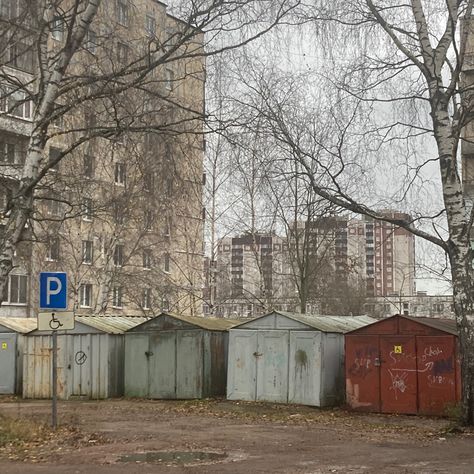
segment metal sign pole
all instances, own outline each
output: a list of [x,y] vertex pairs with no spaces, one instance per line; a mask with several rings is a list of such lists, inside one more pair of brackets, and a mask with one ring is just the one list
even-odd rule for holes
[[52,333],[52,348],[53,352],[52,357],[52,428],[55,429],[57,428],[57,331],[53,330]]
[[51,376],[52,390],[52,428],[56,430],[57,426],[57,361],[58,353],[57,330],[67,330],[74,329],[74,313],[68,312],[57,313],[57,311],[66,310],[68,306],[67,277],[67,273],[63,272],[39,272],[39,308],[45,310],[52,310],[55,312],[47,313],[38,313],[38,331],[52,330],[52,372]]

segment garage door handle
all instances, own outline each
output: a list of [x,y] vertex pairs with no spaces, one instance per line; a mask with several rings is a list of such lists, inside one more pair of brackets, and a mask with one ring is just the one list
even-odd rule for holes
[[379,358],[375,358],[374,362],[374,366],[381,366],[381,360]]
[[149,351],[145,351],[146,358],[147,357],[153,356],[153,352]]
[[255,352],[252,354],[256,357],[259,357],[263,355],[263,353]]

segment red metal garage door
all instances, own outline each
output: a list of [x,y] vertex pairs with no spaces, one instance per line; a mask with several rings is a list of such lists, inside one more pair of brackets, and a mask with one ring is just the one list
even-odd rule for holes
[[381,411],[387,413],[400,413],[413,414],[417,413],[417,359],[415,337],[411,336],[380,336],[381,372],[380,378],[381,398]]
[[450,336],[417,336],[418,365],[419,412],[423,414],[442,414],[447,406],[455,403],[456,397],[456,367],[454,344],[454,337]]
[[351,335],[346,337],[346,402],[353,409],[361,411],[380,411],[380,388],[379,365],[379,357],[378,336],[369,335],[367,336]]

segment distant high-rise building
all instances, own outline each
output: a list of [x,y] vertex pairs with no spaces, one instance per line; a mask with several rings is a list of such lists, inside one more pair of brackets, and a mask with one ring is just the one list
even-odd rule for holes
[[[347,290],[359,297],[388,296],[411,296],[415,294],[415,251],[414,236],[407,231],[388,223],[367,218],[350,218],[343,215],[319,219],[311,223],[297,222],[288,238],[270,234],[246,235],[221,239],[218,247],[216,267],[216,305],[234,307],[233,311],[219,311],[228,314],[240,312],[237,308],[246,308],[244,312],[255,313],[256,307],[298,310],[298,285],[302,285],[301,271],[306,274],[307,307],[319,307],[321,299],[332,300],[349,297]],[[407,214],[385,209],[382,213],[393,218],[409,218]]]
[[[472,204],[474,201],[474,122],[470,121],[466,127],[462,130],[461,152],[462,156],[462,180],[464,192],[464,198]],[[474,21],[464,19],[462,23],[462,29],[469,28],[469,32],[465,46],[464,60],[462,68],[462,74],[461,78],[463,86],[467,91],[465,95],[466,99],[470,100],[472,105],[472,87],[474,83]]]
[[[410,296],[416,294],[415,283],[415,240],[413,235],[406,230],[383,221],[378,221],[365,218],[366,268],[367,296],[383,296],[396,294]],[[388,210],[382,212],[388,217],[403,219],[410,217],[406,214],[395,211]]]
[[283,289],[281,283],[284,276],[288,277],[288,270],[283,264],[282,258],[287,250],[287,244],[286,239],[272,234],[249,234],[231,238],[224,238],[219,242],[217,257],[217,300],[240,298],[252,298],[263,301],[275,297],[282,296]]

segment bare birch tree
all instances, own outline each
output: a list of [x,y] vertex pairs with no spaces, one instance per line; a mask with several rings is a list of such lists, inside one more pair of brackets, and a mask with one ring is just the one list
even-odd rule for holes
[[[265,87],[251,86],[258,98],[248,104],[255,114],[266,119],[267,129],[263,141],[272,135],[281,148],[282,156],[297,155],[301,170],[299,174],[305,178],[316,194],[336,205],[349,211],[385,221],[402,228],[442,248],[448,257],[451,269],[456,320],[459,330],[462,364],[463,421],[467,424],[474,424],[474,331],[473,254],[470,243],[474,213],[471,197],[466,194],[461,176],[460,157],[461,146],[468,149],[470,134],[462,131],[472,123],[472,88],[462,73],[470,69],[473,30],[471,16],[473,0],[422,1],[366,0],[360,1],[326,2],[326,14],[314,11],[312,18],[318,30],[318,39],[330,47],[326,59],[329,66],[326,70],[327,80],[318,84],[320,94],[330,94],[333,100],[323,116],[311,108],[311,87],[304,83],[298,88],[288,81],[280,80],[281,89],[274,93],[275,78],[268,79]],[[395,196],[399,206],[409,207],[409,200],[416,187],[423,184],[423,173],[433,162],[438,168],[438,186],[436,192],[442,194],[442,209],[431,214],[414,214],[410,219],[390,218],[377,211],[376,190],[384,186],[387,200]],[[333,139],[315,133],[314,125],[323,118],[333,129]],[[385,168],[386,177],[393,181],[378,186],[370,167]],[[362,169],[369,178],[359,177],[359,189],[355,188],[351,177]],[[422,136],[434,136],[434,152],[429,156],[428,138],[421,142]],[[445,231],[436,223],[440,215],[445,217],[447,225]],[[428,192],[421,200],[434,200]],[[316,147],[324,153],[315,153]],[[419,161],[409,161],[415,156]],[[397,192],[390,193],[398,185]]]
[[[69,157],[94,142],[122,144],[128,135],[149,132],[169,137],[194,135],[193,143],[188,142],[188,149],[202,149],[204,64],[205,57],[246,44],[270,30],[293,10],[298,1],[288,0],[277,4],[261,0],[251,0],[236,3],[231,1],[177,2],[174,11],[182,20],[169,15],[164,4],[153,4],[158,10],[158,18],[145,16],[147,3],[141,0],[109,2],[98,0],[1,0],[0,48],[1,120],[14,119],[17,132],[29,138],[23,145],[22,161],[16,163],[16,173],[4,172],[2,184],[9,190],[5,193],[0,248],[0,295],[4,294],[7,278],[13,266],[15,250],[21,241],[28,237],[25,227],[36,218],[35,210],[38,200],[45,200],[40,188],[59,162],[69,163]],[[47,159],[48,151],[58,139],[66,144],[52,159]],[[130,33],[131,27],[145,20],[145,34]],[[194,104],[180,98],[181,93],[199,99]],[[194,91],[178,92],[190,84]],[[197,231],[188,229],[184,232],[187,236]]]

